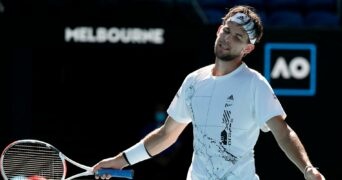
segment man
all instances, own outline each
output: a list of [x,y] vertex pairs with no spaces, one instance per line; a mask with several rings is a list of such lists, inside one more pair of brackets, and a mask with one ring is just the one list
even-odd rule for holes
[[[93,167],[95,172],[101,168],[109,168],[120,169],[147,159],[161,152],[173,144],[187,125],[191,122],[193,126],[194,139],[193,143],[194,147],[192,162],[188,171],[187,180],[227,180],[259,180],[255,170],[254,155],[254,147],[258,139],[260,130],[265,132],[271,131],[280,147],[288,157],[303,173],[305,179],[316,180],[325,180],[324,176],[312,165],[306,152],[297,135],[285,121],[286,114],[266,79],[259,73],[251,69],[242,61],[243,57],[250,53],[254,50],[255,44],[262,37],[263,29],[259,16],[255,13],[253,8],[248,6],[234,6],[227,14],[217,32],[214,50],[216,56],[215,63],[202,68],[191,73],[187,76],[167,110],[168,116],[163,126],[151,132],[138,143],[112,158],[102,160]],[[110,178],[109,174],[100,178]]]

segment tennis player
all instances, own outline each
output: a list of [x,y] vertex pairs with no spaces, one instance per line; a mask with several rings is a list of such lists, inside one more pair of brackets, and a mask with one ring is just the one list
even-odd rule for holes
[[[286,114],[283,108],[266,79],[258,72],[248,67],[243,58],[254,50],[256,43],[260,41],[263,34],[263,26],[253,7],[247,6],[234,6],[223,18],[222,24],[218,29],[214,48],[215,58],[215,63],[199,69],[187,76],[168,108],[168,116],[163,126],[154,130],[136,144],[115,156],[102,160],[92,167],[95,171],[101,168],[109,168],[120,169],[148,159],[158,154],[173,144],[188,124],[192,123],[194,136],[193,143],[194,151],[186,180],[258,180],[259,178],[256,172],[254,153],[254,147],[258,139],[260,130],[264,132],[271,131],[279,145],[290,161],[294,163],[303,174],[303,179],[312,180],[324,180],[325,178],[311,162],[303,145],[295,132],[285,121]],[[107,179],[111,176],[103,175],[101,179]]]

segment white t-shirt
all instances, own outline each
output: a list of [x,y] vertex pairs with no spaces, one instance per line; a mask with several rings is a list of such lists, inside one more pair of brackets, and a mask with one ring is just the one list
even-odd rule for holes
[[285,118],[286,114],[268,82],[260,73],[247,67],[246,63],[242,63],[235,71],[223,76],[212,76],[213,64],[202,68],[191,73],[187,76],[170,105],[167,111],[170,116],[179,123],[188,123],[192,122],[194,137],[193,143],[194,149],[191,165],[188,172],[187,180],[211,180],[224,179],[253,180],[258,178],[255,172],[254,153],[254,147],[259,135],[260,129],[265,132],[270,131],[265,122],[275,116],[280,115]]

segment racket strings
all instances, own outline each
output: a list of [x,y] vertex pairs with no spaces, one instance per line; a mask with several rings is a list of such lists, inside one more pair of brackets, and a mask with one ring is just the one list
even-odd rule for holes
[[34,176],[41,176],[47,179],[62,179],[64,172],[64,167],[63,162],[59,156],[58,151],[44,144],[34,143],[22,143],[20,144],[16,144],[7,150],[6,154],[4,157],[3,166],[5,173],[9,179],[15,179],[15,177],[26,177],[26,178]]

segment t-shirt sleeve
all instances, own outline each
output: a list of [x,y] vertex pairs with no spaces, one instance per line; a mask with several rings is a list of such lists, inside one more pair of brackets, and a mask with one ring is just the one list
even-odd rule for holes
[[190,84],[191,84],[189,76],[183,81],[183,83],[174,97],[172,101],[167,110],[168,115],[172,117],[175,121],[182,123],[190,123],[192,120],[191,112],[189,108],[189,104],[191,100],[191,94],[189,94],[189,90],[191,89]]
[[273,117],[280,115],[281,116],[285,119],[287,115],[286,114],[282,106],[274,92],[272,88],[266,79],[262,77],[258,77],[260,78],[256,78],[256,80],[255,85],[256,83],[255,92],[255,112],[256,120],[257,120],[260,127],[263,132],[267,132],[271,130],[269,128],[266,123],[266,122]]

